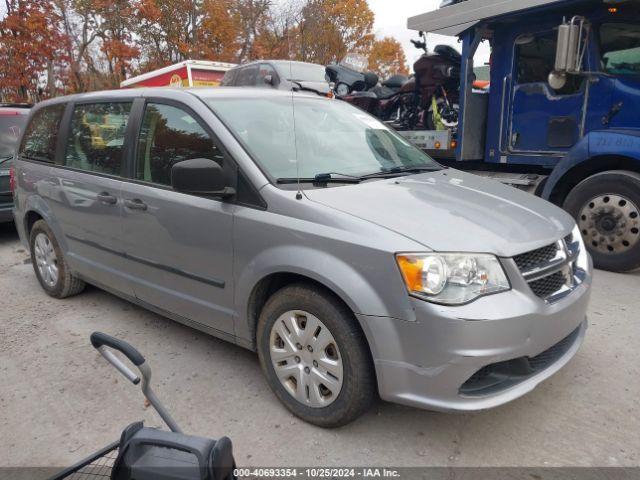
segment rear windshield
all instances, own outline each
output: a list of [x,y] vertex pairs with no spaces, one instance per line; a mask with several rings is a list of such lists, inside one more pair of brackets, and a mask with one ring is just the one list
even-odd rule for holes
[[13,156],[27,119],[27,111],[24,113],[16,111],[0,111],[0,161],[9,157]]
[[286,63],[278,64],[277,66],[280,76],[288,80],[314,82],[326,82],[327,80],[325,67],[320,65],[292,62],[290,63]]

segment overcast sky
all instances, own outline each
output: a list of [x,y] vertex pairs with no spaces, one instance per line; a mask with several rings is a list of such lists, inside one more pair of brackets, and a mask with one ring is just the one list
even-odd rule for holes
[[[403,44],[410,67],[421,54],[409,41],[418,38],[418,32],[407,29],[407,21],[409,17],[435,10],[439,7],[441,0],[368,0],[370,7],[375,14],[375,33],[377,37],[390,36],[394,37]],[[430,34],[428,38],[428,47],[431,52],[437,44],[448,44],[460,51],[461,47],[456,37],[452,37]],[[489,55],[487,46],[481,46],[476,58],[476,66],[488,61]]]

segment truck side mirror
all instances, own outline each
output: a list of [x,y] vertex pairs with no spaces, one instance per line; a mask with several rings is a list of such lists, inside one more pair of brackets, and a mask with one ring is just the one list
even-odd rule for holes
[[549,84],[553,89],[558,90],[564,87],[567,81],[567,74],[577,74],[581,72],[584,53],[587,47],[587,39],[583,37],[583,33],[587,31],[585,27],[586,22],[584,18],[575,16],[570,22],[561,24],[558,28],[557,47],[554,69],[549,76]]

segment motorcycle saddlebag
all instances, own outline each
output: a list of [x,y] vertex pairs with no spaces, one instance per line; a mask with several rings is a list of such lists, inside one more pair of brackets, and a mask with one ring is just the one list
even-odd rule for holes
[[111,480],[233,480],[235,465],[232,450],[232,444],[229,438],[223,437],[218,440],[209,439],[144,427],[142,422],[136,422],[125,429],[121,436],[118,455],[112,469]]

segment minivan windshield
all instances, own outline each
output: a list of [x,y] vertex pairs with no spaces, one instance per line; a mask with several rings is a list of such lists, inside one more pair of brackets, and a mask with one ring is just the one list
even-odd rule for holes
[[205,100],[243,145],[248,152],[270,176],[276,179],[306,178],[311,179],[327,174],[358,177],[394,171],[419,170],[438,170],[442,168],[435,161],[373,117],[342,101],[298,96],[275,96],[271,97],[233,98],[205,98]]

